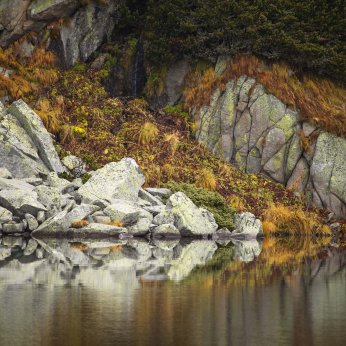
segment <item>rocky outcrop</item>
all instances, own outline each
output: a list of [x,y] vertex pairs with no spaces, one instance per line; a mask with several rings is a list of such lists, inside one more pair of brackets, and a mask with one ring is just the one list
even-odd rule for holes
[[0,159],[1,165],[7,169],[13,177],[22,178],[29,178],[35,176],[48,176],[50,170],[60,174],[66,170],[62,165],[54,147],[52,137],[45,128],[39,116],[34,112],[21,100],[15,102],[6,110],[2,107],[0,126]]
[[[195,136],[198,141],[203,142],[212,153],[235,165],[242,170],[250,174],[260,174],[271,180],[289,187],[293,187],[306,195],[306,202],[310,202],[317,206],[336,212],[336,217],[346,217],[346,177],[343,173],[346,169],[346,161],[344,157],[346,150],[346,140],[321,131],[311,124],[300,121],[299,110],[295,111],[289,108],[276,97],[266,92],[263,86],[257,83],[255,79],[246,76],[242,76],[236,80],[230,80],[223,91],[217,89],[212,96],[210,106],[203,106],[196,114],[196,107],[192,111],[192,115],[198,127]],[[180,61],[179,66],[186,66],[186,69],[175,67],[182,74],[172,81],[172,93],[173,97],[165,99],[165,104],[171,104],[181,99],[180,84],[176,81],[182,79],[188,72],[187,64],[183,65]],[[215,67],[215,76],[221,76],[224,72],[229,58],[221,55]],[[310,147],[301,144],[309,142]],[[166,85],[169,80],[167,74]]]
[[[0,4],[0,46],[5,47],[14,42],[29,32],[39,32],[47,26],[49,32],[53,29],[54,25],[50,27],[50,24],[65,18],[70,18],[69,22],[62,25],[56,38],[56,31],[52,38],[46,35],[40,35],[37,39],[37,45],[45,42],[48,49],[55,51],[66,68],[72,67],[77,60],[84,62],[92,55],[111,34],[117,21],[113,15],[117,9],[118,2],[114,0],[107,1],[109,3],[93,1],[83,7],[79,0],[3,0]],[[24,40],[20,43],[24,53],[28,56],[33,52],[34,47],[30,41]]]

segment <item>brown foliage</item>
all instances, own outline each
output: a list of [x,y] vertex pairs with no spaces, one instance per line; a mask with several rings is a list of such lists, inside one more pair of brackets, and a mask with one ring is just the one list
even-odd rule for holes
[[89,222],[85,220],[81,220],[77,221],[74,221],[72,224],[72,228],[78,228],[76,229],[82,228],[89,225]]

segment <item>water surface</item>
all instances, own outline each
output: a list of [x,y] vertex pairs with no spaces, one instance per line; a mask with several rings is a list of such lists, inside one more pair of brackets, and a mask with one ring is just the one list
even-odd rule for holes
[[0,246],[0,345],[180,345],[327,345],[344,345],[346,338],[346,250],[333,248],[327,240],[320,243],[309,239],[253,241],[216,242],[204,240],[164,241],[148,242],[144,240],[119,241],[112,239],[99,241],[41,240],[36,251],[24,251],[28,239],[4,237]]

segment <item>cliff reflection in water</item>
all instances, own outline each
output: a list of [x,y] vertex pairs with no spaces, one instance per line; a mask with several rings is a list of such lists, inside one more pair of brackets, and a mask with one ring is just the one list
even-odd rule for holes
[[2,299],[0,305],[0,345],[113,345],[120,341],[122,345],[227,345],[231,344],[262,345],[321,345],[332,342],[337,346],[345,340],[346,306],[345,279],[346,251],[332,248],[327,240],[320,244],[310,239],[268,239],[261,241],[222,241],[218,242],[202,240],[160,241],[149,242],[142,240],[119,241],[113,240],[71,242],[67,240],[39,240],[37,244],[31,241],[27,247],[25,239],[4,237],[0,249],[0,287]]

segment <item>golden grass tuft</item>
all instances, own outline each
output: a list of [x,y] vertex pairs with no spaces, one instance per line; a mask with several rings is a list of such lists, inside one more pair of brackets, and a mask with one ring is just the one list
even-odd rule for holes
[[148,144],[155,140],[159,133],[159,131],[156,125],[150,122],[146,122],[140,130],[139,132],[138,139],[138,143],[142,145],[144,144]]
[[178,133],[179,132],[175,132],[171,134],[166,134],[164,138],[164,142],[168,144],[171,150],[172,155],[174,155],[180,143],[180,141]]
[[60,124],[61,109],[59,108],[53,108],[49,100],[47,99],[42,98],[37,101],[37,102],[35,106],[36,107],[35,112],[38,114],[42,121],[48,131],[54,134],[58,134],[59,133],[61,129],[60,128],[61,122]]
[[64,125],[60,127],[59,132],[61,142],[64,143],[68,142],[69,143],[74,143],[75,139],[76,139],[75,137],[74,126],[68,124],[64,124]]
[[264,235],[271,235],[276,233],[277,232],[277,228],[275,224],[272,222],[268,221],[264,221],[262,222],[263,230]]
[[156,164],[152,163],[150,163],[150,164],[142,169],[145,176],[145,183],[143,187],[145,188],[151,186],[161,180],[162,174],[162,172],[160,166]]
[[215,176],[212,170],[205,168],[204,168],[200,174],[196,181],[196,186],[202,188],[212,191],[215,191],[217,187],[217,181]]
[[263,219],[266,229],[270,233],[287,233],[293,235],[310,235],[322,226],[319,219],[318,219],[317,215],[304,211],[301,209],[295,209],[291,207],[287,207],[282,205],[277,205],[271,204],[271,206],[264,212]]
[[89,225],[89,222],[85,220],[78,220],[80,221],[75,221],[73,222],[71,227],[74,228],[78,228],[76,229],[82,228]]

